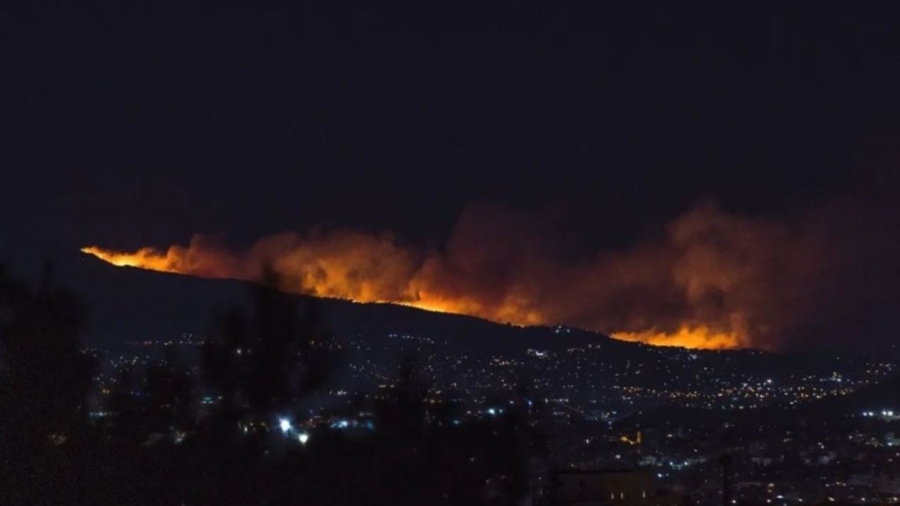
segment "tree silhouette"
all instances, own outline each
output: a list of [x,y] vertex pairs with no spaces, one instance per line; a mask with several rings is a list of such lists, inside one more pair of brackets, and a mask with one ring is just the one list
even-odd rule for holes
[[0,382],[3,386],[0,392],[0,470],[2,493],[19,499],[24,503],[44,495],[39,484],[49,472],[64,471],[71,450],[85,435],[85,404],[94,366],[93,360],[79,350],[78,334],[83,325],[85,311],[73,293],[55,284],[50,266],[46,266],[37,287],[32,288],[0,267]]
[[204,380],[218,402],[210,423],[228,426],[241,422],[258,433],[269,432],[280,416],[288,415],[299,400],[320,388],[337,365],[340,352],[332,337],[323,328],[318,309],[313,300],[308,300],[302,308],[298,298],[279,291],[280,281],[269,271],[266,282],[253,289],[253,311],[249,317],[241,308],[231,308],[220,318],[219,339],[209,340],[204,344],[202,366]]
[[344,433],[324,425],[308,429],[310,439],[301,443],[293,432],[279,429],[278,417],[289,417],[303,399],[322,390],[335,370],[342,351],[325,328],[316,303],[281,293],[276,277],[253,289],[251,310],[232,308],[220,316],[217,334],[203,345],[199,373],[193,375],[171,349],[163,359],[141,368],[120,369],[104,405],[111,416],[92,426],[84,409],[94,363],[79,350],[78,337],[85,313],[73,295],[52,282],[49,270],[35,289],[0,270],[0,380],[5,387],[0,392],[0,497],[4,504],[115,504],[179,505],[314,504],[330,505],[383,504],[514,504],[526,493],[526,461],[541,450],[528,419],[528,409],[522,400],[509,404],[502,416],[459,424],[463,412],[444,394],[438,397],[422,382],[413,356],[401,361],[391,388],[382,391],[371,405],[356,404],[353,409],[373,412],[373,430]]

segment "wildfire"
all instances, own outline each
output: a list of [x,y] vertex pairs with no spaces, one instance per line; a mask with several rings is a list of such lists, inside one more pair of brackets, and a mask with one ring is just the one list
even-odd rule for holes
[[[714,349],[750,347],[775,350],[801,342],[810,344],[855,333],[871,301],[888,301],[897,296],[896,270],[900,229],[892,209],[874,208],[853,199],[840,200],[785,216],[747,216],[726,212],[710,201],[702,201],[629,245],[591,251],[556,239],[560,226],[537,215],[486,203],[466,205],[446,241],[429,246],[407,244],[390,233],[314,229],[305,233],[286,233],[263,237],[246,249],[232,250],[207,237],[196,234],[188,244],[126,252],[89,246],[82,251],[112,264],[199,277],[260,281],[264,276],[263,265],[275,272],[286,292],[364,302],[392,303],[438,312],[462,314],[513,325],[563,325],[611,334],[620,339],[662,346]],[[888,305],[877,303],[876,320]]]
[[85,247],[80,250],[84,253],[92,255],[113,265],[121,267],[126,266],[164,272],[179,272],[175,261],[162,254],[158,250],[151,248],[144,248],[132,253],[117,252],[103,249],[96,247]]
[[745,340],[739,334],[726,332],[717,332],[704,325],[691,326],[686,325],[681,327],[677,331],[668,333],[659,331],[654,329],[637,332],[613,332],[612,336],[621,340],[637,342],[658,346],[672,346],[703,349],[731,349],[741,347]]
[[[195,241],[187,247],[173,246],[167,249],[143,248],[130,253],[105,249],[95,246],[82,248],[81,251],[114,265],[209,278],[226,278],[254,281],[261,279],[261,258],[266,258],[283,278],[285,290],[297,293],[344,299],[359,302],[393,303],[436,312],[471,315],[503,323],[522,325],[534,325],[564,323],[555,321],[540,310],[537,302],[513,290],[499,298],[479,297],[477,293],[462,295],[437,289],[441,285],[416,268],[416,261],[393,245],[378,244],[374,251],[375,257],[361,253],[356,243],[359,237],[339,240],[344,249],[318,245],[313,242],[282,244],[275,247],[267,243],[243,256],[229,254]],[[682,326],[677,332],[667,333],[651,330],[636,332],[612,332],[613,337],[629,341],[638,341],[653,345],[711,349],[739,348],[744,342],[737,334],[714,331],[705,326]]]

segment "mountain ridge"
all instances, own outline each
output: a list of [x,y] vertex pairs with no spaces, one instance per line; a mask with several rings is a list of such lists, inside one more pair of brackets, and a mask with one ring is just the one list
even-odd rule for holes
[[[89,323],[85,333],[87,344],[117,345],[127,341],[154,339],[185,332],[202,333],[212,330],[214,311],[236,305],[246,307],[253,284],[245,281],[225,279],[206,279],[128,267],[116,267],[84,254],[57,265],[58,279],[77,291],[89,309]],[[543,340],[551,334],[558,344],[572,345],[605,344],[640,347],[645,345],[617,340],[601,333],[559,326],[523,327],[493,322],[472,316],[433,311],[390,303],[365,303],[306,295],[292,295],[305,302],[314,301],[322,310],[328,330],[338,333],[352,333],[360,328],[370,331],[389,333],[425,333],[446,339],[453,339],[457,345],[492,348],[490,341],[466,342],[465,335],[490,333],[494,339],[515,341],[515,347],[541,345]]]

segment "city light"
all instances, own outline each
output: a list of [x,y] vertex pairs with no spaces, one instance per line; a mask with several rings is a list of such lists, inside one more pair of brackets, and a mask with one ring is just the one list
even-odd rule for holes
[[310,437],[307,433],[302,433],[298,434],[298,440],[300,443],[305,445],[308,441]]
[[286,434],[292,429],[292,425],[290,420],[286,418],[280,418],[279,421],[279,426],[282,432],[282,433]]

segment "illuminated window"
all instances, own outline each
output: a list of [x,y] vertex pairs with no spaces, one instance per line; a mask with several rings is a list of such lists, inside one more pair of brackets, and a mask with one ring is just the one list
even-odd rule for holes
[[613,493],[611,493],[611,500],[615,500],[615,494]]
[[624,492],[620,492],[620,499],[623,499],[624,501]]
[[647,496],[646,491],[642,491],[642,498],[646,498]]

